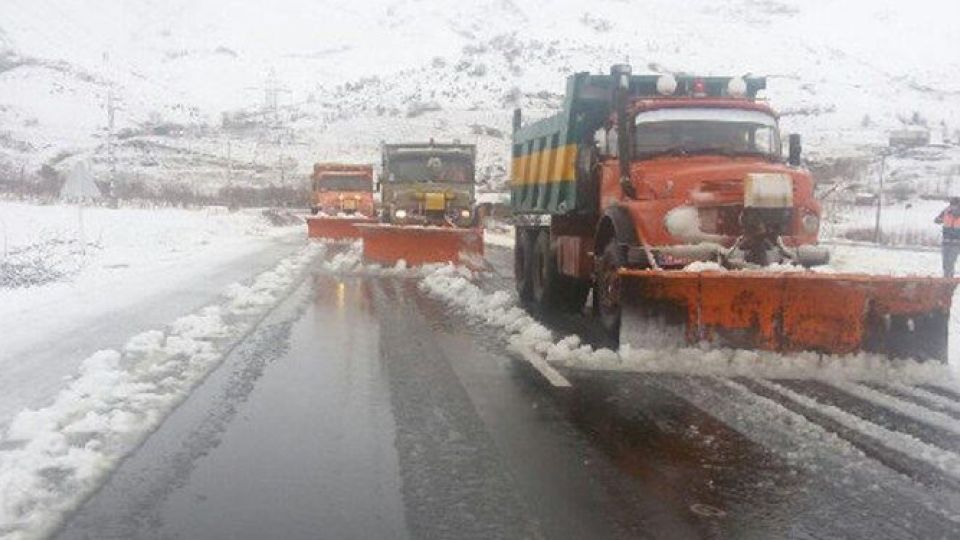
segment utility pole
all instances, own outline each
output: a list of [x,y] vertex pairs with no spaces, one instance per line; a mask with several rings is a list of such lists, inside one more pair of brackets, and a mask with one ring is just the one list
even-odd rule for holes
[[[117,203],[116,196],[117,163],[116,154],[115,123],[116,111],[120,109],[117,98],[114,91],[114,85],[112,81],[108,82],[106,110],[107,116],[107,149],[110,172],[109,184],[107,196],[111,206],[116,207]],[[109,54],[105,52],[103,55],[103,59],[105,66],[109,61]]]
[[228,134],[227,143],[227,167],[228,181],[228,185],[232,185],[233,176],[232,155],[232,140]]
[[880,244],[881,224],[881,213],[883,197],[883,191],[885,167],[885,162],[887,155],[887,150],[881,150],[881,155],[879,181],[879,185],[877,195],[877,200],[875,224],[874,241],[876,244]]
[[[276,143],[278,150],[277,166],[281,185],[285,182],[284,160],[283,121],[279,105],[279,94],[284,93],[290,93],[290,89],[279,85],[275,69],[271,68],[262,89],[264,98],[262,113],[267,129],[276,133]],[[259,88],[251,87],[250,90],[259,90]]]

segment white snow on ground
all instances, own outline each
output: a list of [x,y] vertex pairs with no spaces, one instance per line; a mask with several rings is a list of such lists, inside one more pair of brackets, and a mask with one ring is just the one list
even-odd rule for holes
[[[27,365],[28,359],[35,351],[47,349],[64,337],[80,335],[111,314],[127,313],[136,308],[144,311],[151,301],[161,302],[167,296],[203,287],[210,272],[221,270],[232,261],[251,256],[303,232],[303,227],[270,227],[257,210],[231,213],[221,209],[185,210],[174,209],[88,208],[83,211],[86,241],[94,243],[83,254],[78,246],[77,207],[64,205],[41,206],[0,201],[0,227],[6,238],[8,257],[0,259],[0,274],[5,275],[5,264],[37,246],[51,246],[40,250],[37,260],[65,272],[55,281],[39,286],[12,288],[0,287],[0,397],[0,427],[9,420],[9,415],[25,406],[35,406],[51,398],[59,386],[52,382],[75,370],[80,357],[57,360],[56,365]],[[119,334],[119,340],[143,328]]]
[[[11,140],[1,152],[14,169],[26,160],[29,172],[66,150],[81,158],[104,155],[101,137],[107,89],[111,87],[124,104],[116,118],[117,128],[131,130],[138,145],[121,145],[122,173],[138,171],[169,180],[140,161],[159,153],[163,171],[182,171],[189,180],[225,185],[227,174],[195,174],[195,167],[176,164],[181,156],[163,149],[166,145],[225,158],[227,137],[233,137],[232,158],[273,167],[278,154],[256,135],[245,136],[220,128],[221,113],[257,122],[257,111],[271,71],[276,73],[281,115],[296,141],[283,151],[295,157],[300,179],[318,157],[374,160],[381,138],[479,138],[481,162],[494,168],[493,184],[501,184],[511,106],[521,103],[535,119],[557,105],[567,73],[601,69],[629,57],[637,72],[682,71],[709,74],[770,74],[769,95],[783,113],[785,129],[804,134],[811,154],[840,155],[853,146],[882,143],[888,130],[921,124],[952,135],[960,119],[952,100],[956,96],[958,56],[952,50],[955,7],[941,0],[915,2],[798,0],[689,1],[680,10],[672,0],[649,0],[629,6],[618,0],[583,2],[546,0],[464,2],[372,0],[359,7],[341,2],[285,0],[265,11],[254,4],[233,3],[226,18],[221,3],[210,1],[130,1],[107,5],[94,1],[6,0],[0,24],[0,54],[8,53],[7,68],[0,76],[0,119]],[[142,125],[177,123],[186,135],[153,136]],[[222,163],[203,163],[207,173],[224,169]],[[911,36],[906,45],[888,36]]]
[[260,274],[251,285],[236,284],[228,288],[223,304],[208,306],[197,313],[181,317],[164,328],[148,331],[132,337],[121,350],[102,350],[83,361],[79,372],[50,405],[38,410],[24,410],[13,420],[0,442],[0,534],[5,538],[41,538],[53,532],[64,516],[96,489],[120,460],[158,426],[162,419],[222,360],[229,350],[287,295],[309,263],[326,249],[323,244],[312,244],[280,262],[274,269]]

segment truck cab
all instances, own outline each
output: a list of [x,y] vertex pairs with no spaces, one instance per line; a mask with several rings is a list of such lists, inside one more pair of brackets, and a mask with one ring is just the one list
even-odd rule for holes
[[456,143],[444,144],[431,142],[422,144],[384,144],[382,148],[382,172],[379,183],[382,207],[381,221],[402,225],[421,225],[459,227],[471,227],[475,222],[475,174],[476,146]]
[[311,180],[312,186],[311,211],[313,215],[374,217],[373,184],[373,166],[363,165],[332,163],[315,163]]
[[[709,97],[696,92],[688,96],[646,97],[633,100],[622,117],[628,124],[629,144],[624,145],[625,157],[621,157],[619,138],[621,116],[614,114],[595,135],[599,183],[598,215],[626,213],[633,225],[638,243],[627,251],[627,265],[675,267],[711,256],[711,251],[733,250],[725,262],[731,265],[767,265],[786,261],[778,248],[817,244],[821,209],[813,194],[813,182],[809,172],[784,160],[777,115],[766,103],[740,96]],[[697,253],[689,246],[697,246],[707,254]],[[647,262],[648,250],[654,259]]]

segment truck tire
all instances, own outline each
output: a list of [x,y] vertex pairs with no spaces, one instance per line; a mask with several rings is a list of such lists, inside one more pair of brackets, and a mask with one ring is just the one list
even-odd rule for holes
[[551,245],[549,228],[542,228],[533,240],[533,259],[531,268],[533,300],[541,307],[550,308],[559,306],[562,295],[560,290],[561,282],[561,277],[557,270],[556,257]]
[[515,230],[514,259],[514,277],[516,289],[519,299],[523,302],[530,302],[533,298],[532,275],[533,248],[532,235],[530,230],[518,226]]
[[565,284],[563,285],[564,297],[564,308],[573,313],[580,313],[586,301],[591,289],[591,282],[587,280],[576,279],[563,276]]
[[615,342],[619,340],[619,335],[621,315],[620,290],[620,280],[617,270],[625,265],[626,261],[621,247],[615,239],[610,239],[605,245],[598,261],[593,293],[594,313],[607,337]]

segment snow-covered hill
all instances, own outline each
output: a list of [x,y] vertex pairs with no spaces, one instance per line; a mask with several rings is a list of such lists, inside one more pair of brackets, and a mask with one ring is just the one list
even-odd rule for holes
[[[951,38],[960,7],[944,0],[835,2],[830,0],[690,0],[596,0],[592,2],[537,0],[365,0],[360,2],[281,0],[267,4],[232,0],[133,0],[107,3],[96,0],[5,0],[0,7],[0,180],[35,174],[44,163],[64,171],[75,158],[93,158],[95,169],[105,174],[108,93],[114,93],[119,178],[126,181],[179,182],[208,192],[230,181],[243,185],[301,181],[312,162],[321,159],[376,161],[380,140],[458,139],[479,142],[483,177],[493,186],[503,182],[511,108],[522,104],[529,118],[548,113],[558,102],[567,73],[606,70],[610,64],[629,60],[637,71],[682,71],[706,74],[764,74],[770,77],[766,95],[782,113],[785,130],[804,133],[810,157],[825,158],[861,153],[884,143],[890,130],[923,125],[938,139],[960,139],[960,51]],[[935,173],[955,167],[954,150],[944,148],[945,162]]]

